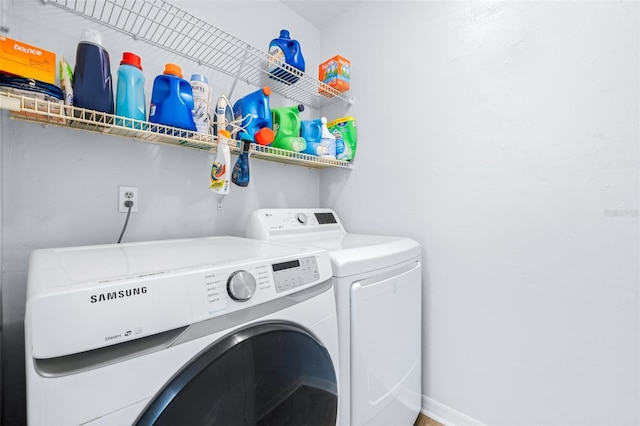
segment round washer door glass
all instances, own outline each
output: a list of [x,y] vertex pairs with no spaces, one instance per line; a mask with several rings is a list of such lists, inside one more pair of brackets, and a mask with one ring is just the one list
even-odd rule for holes
[[137,421],[138,425],[271,425],[277,426],[294,425],[335,425],[337,412],[337,385],[334,367],[327,350],[311,335],[303,329],[294,325],[278,323],[259,325],[239,331],[214,344],[202,352],[173,377],[171,381],[156,395]]

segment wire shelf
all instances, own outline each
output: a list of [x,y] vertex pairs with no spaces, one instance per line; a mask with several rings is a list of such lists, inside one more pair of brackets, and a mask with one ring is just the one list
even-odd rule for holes
[[[166,50],[189,59],[255,86],[264,86],[264,76],[270,76],[269,85],[275,92],[297,102],[316,109],[338,102],[353,104],[353,99],[287,64],[184,11],[162,0],[47,0],[52,4]],[[284,70],[282,79],[269,74],[268,67],[270,62]],[[300,79],[293,84],[286,82],[293,76]]]
[[[9,110],[12,118],[44,124],[53,125],[115,136],[128,137],[144,142],[168,144],[206,151],[215,152],[218,144],[217,138],[211,135],[114,115],[62,104],[61,102],[54,102],[14,93],[0,91],[0,109]],[[259,145],[252,143],[249,152],[249,156],[271,161],[315,168],[326,168],[333,167],[352,168],[351,163],[331,158],[321,157]],[[230,140],[229,145],[231,153],[237,155],[241,153],[242,141]]]

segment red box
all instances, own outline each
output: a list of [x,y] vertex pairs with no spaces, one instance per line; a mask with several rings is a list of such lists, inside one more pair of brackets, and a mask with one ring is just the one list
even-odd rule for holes
[[[347,92],[350,88],[350,61],[339,55],[337,55],[319,65],[319,80],[324,83],[340,92]],[[319,87],[318,92],[330,97],[334,95],[322,87]]]

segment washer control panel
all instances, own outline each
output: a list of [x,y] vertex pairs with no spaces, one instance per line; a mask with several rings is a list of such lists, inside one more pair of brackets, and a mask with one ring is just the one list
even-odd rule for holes
[[303,258],[275,264],[272,265],[276,293],[281,293],[315,281],[319,280],[320,276],[318,265],[315,257],[312,256]]
[[240,268],[217,268],[202,274],[194,274],[192,284],[195,291],[194,295],[200,293],[202,297],[195,297],[191,302],[195,312],[200,312],[199,316],[204,319],[247,308],[318,284],[332,277],[328,253],[322,252],[315,254],[307,253],[299,257],[288,257],[280,260],[266,261],[245,264]]
[[[86,351],[148,336],[255,307],[330,282],[332,269],[328,250],[309,247],[302,248],[234,237],[205,238],[129,244],[116,247],[110,245],[72,249],[44,249],[36,253],[38,275],[32,274],[48,284],[51,275],[51,265],[56,263],[59,271],[71,271],[82,278],[82,286],[73,281],[50,290],[39,283],[38,291],[30,294],[27,324],[34,342],[32,356],[36,358],[52,358]],[[78,327],[77,318],[84,318],[88,327]],[[74,257],[62,263],[65,255]],[[114,276],[112,269],[121,272]],[[97,273],[95,264],[102,268]]]

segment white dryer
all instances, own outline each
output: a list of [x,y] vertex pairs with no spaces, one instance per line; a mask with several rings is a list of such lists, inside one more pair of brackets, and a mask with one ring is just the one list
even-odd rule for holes
[[422,309],[421,246],[410,238],[355,234],[347,233],[335,213],[329,209],[262,209],[252,213],[247,230],[247,237],[275,242],[283,242],[300,247],[317,247],[329,250],[331,257],[338,312],[340,364],[339,387],[339,424],[344,425],[413,425],[421,409],[421,349]]
[[325,250],[300,248],[234,237],[213,237],[98,246],[35,250],[30,257],[25,321],[28,424],[34,425],[115,424],[243,425],[335,424],[337,416],[338,343],[335,298],[332,285],[330,258]]

